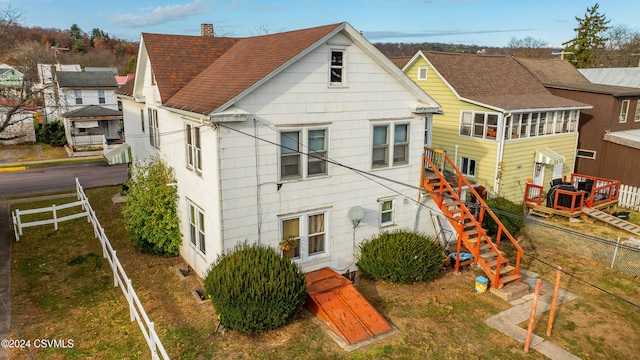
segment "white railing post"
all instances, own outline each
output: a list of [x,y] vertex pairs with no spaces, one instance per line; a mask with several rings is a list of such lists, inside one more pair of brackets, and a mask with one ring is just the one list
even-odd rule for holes
[[126,294],[127,292],[127,300],[129,304],[130,312],[130,321],[134,322],[135,318],[135,305],[132,296],[132,285],[130,277],[125,279],[127,288]]
[[152,352],[152,356],[154,360],[158,358],[156,342],[156,333],[154,327],[154,322],[149,322],[148,326],[149,330],[149,345]]
[[21,221],[21,217],[20,210],[18,209],[14,210],[16,211],[17,221],[18,225],[19,235],[23,235],[23,230]]
[[56,210],[56,206],[54,203],[52,206],[53,219],[54,225],[54,229],[57,230],[58,230],[57,214]]
[[114,282],[114,287],[117,287],[118,285],[118,281],[117,266],[115,266],[116,252],[116,250],[113,250],[111,256],[111,262],[113,265],[112,270],[113,268]]
[[18,225],[18,221],[16,217],[15,212],[12,212],[12,218],[14,233],[16,238],[16,242],[20,241],[19,240]]

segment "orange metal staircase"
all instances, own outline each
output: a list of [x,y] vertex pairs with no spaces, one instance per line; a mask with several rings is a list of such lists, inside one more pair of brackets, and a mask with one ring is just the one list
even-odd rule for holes
[[[457,248],[457,255],[462,251],[472,253],[475,261],[483,270],[489,279],[493,288],[500,288],[511,282],[520,281],[522,277],[519,273],[521,259],[523,250],[469,182],[449,158],[444,151],[431,148],[425,148],[424,161],[421,178],[423,188],[436,202],[446,218],[458,233]],[[478,202],[475,214],[467,206],[464,200],[459,198],[464,188],[474,195]],[[486,230],[482,227],[483,219],[487,216],[491,217],[497,225],[498,229],[493,239],[488,235]],[[506,239],[515,252],[515,262],[511,262],[500,249],[501,240]],[[458,256],[454,270],[459,271],[460,260]]]

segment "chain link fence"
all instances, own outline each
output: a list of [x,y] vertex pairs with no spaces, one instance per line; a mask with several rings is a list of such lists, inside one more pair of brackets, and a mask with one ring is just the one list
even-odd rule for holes
[[630,242],[624,239],[617,238],[613,240],[585,234],[569,229],[558,226],[551,223],[537,220],[527,217],[526,219],[526,233],[529,240],[565,250],[573,253],[578,256],[592,260],[610,268],[635,276],[640,276],[640,246],[634,245],[637,242]]

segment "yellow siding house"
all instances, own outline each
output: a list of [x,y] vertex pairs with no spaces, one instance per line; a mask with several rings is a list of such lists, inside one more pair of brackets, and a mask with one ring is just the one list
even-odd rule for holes
[[525,69],[511,57],[419,51],[415,56],[391,59],[415,82],[441,105],[441,114],[434,115],[432,124],[427,122],[425,146],[445,150],[465,176],[473,183],[484,186],[490,196],[501,196],[518,203],[522,203],[527,179],[532,179],[535,184],[548,186],[552,179],[568,176],[573,172],[578,135],[577,126],[580,109],[591,109],[590,105],[552,95]]

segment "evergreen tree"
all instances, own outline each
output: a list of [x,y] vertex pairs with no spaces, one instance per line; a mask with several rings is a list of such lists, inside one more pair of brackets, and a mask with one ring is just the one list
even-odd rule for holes
[[564,43],[565,51],[573,53],[574,65],[578,68],[596,67],[595,60],[600,52],[604,49],[607,38],[602,35],[609,29],[608,23],[611,21],[607,20],[605,15],[598,12],[599,4],[597,3],[591,7],[588,7],[586,12],[584,18],[574,17],[580,26],[574,29],[576,36],[572,39]]

